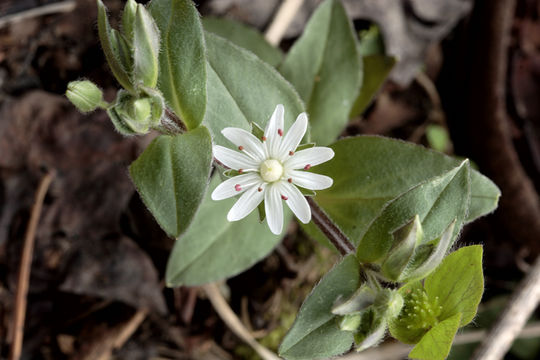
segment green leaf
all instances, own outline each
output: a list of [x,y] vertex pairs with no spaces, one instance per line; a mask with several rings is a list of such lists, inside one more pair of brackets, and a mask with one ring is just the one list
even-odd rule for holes
[[426,278],[424,286],[430,298],[438,297],[442,309],[439,318],[446,319],[454,316],[457,314],[462,314],[461,320],[459,324],[460,327],[469,323],[474,317],[481,299],[484,287],[483,281],[482,262],[482,247],[479,245],[462,248],[447,256],[436,270]]
[[319,145],[325,145],[331,143],[342,131],[348,121],[349,114],[361,83],[362,73],[362,63],[358,52],[356,35],[340,1],[334,0],[327,0],[319,6],[307,24],[302,36],[294,44],[280,68],[285,78],[291,81],[307,104],[307,109],[310,119],[313,140]]
[[324,276],[305,301],[300,309],[294,324],[285,337],[279,348],[279,354],[286,359],[312,359],[325,358],[343,353],[349,349],[354,341],[352,332],[340,331],[337,323],[336,316],[330,312],[334,304],[338,299],[345,299],[352,295],[359,285],[359,268],[357,260],[353,255],[349,255]]
[[359,32],[359,53],[364,57],[372,55],[381,55],[385,53],[385,47],[384,40],[381,34],[378,26],[373,24],[367,30],[363,30]]
[[[374,136],[359,136],[340,140],[330,146],[335,151],[335,157],[330,161],[317,166],[315,171],[334,178],[334,185],[327,190],[319,191],[314,199],[349,238],[357,244],[374,217],[377,217],[386,203],[425,181],[445,173],[459,165],[461,161],[423,147],[397,140]],[[471,210],[467,218],[468,222],[495,209],[500,193],[496,186],[488,179],[476,171],[471,169]],[[310,233],[318,233],[317,227],[310,225]],[[449,224],[454,219],[450,219],[445,225]]]
[[241,23],[230,20],[211,17],[201,19],[205,30],[229,40],[235,44],[243,48],[252,52],[262,60],[274,67],[281,63],[283,56],[281,50],[273,46],[267,42],[263,35],[259,33],[256,29]]
[[[218,175],[212,178],[209,188],[196,216],[188,230],[177,240],[168,261],[166,272],[166,282],[169,287],[184,285],[193,286],[220,280],[237,274],[245,270],[264,257],[280,242],[282,236],[277,236],[271,233],[266,223],[260,223],[256,210],[240,221],[229,222],[226,217],[228,212],[235,202],[235,198],[218,201],[212,200],[210,196],[213,190],[221,181]],[[291,212],[285,211],[284,221],[286,225],[291,219]]]
[[430,360],[442,360],[446,359],[451,347],[454,338],[460,324],[461,314],[458,313],[453,316],[439,323],[424,335],[420,341],[413,349],[408,356],[413,359]]
[[299,114],[304,111],[303,103],[294,89],[277,71],[253,54],[214,34],[206,32],[206,40],[208,63],[208,103],[204,123],[212,133],[214,142],[221,145],[230,146],[230,142],[221,134],[221,130],[226,127],[236,127],[251,131],[251,121],[263,129],[278,104],[283,104],[285,109],[285,129],[289,127]]
[[446,152],[451,144],[450,137],[446,128],[440,125],[435,124],[431,124],[426,127],[426,136],[429,146],[434,149],[441,152]]
[[396,63],[396,59],[385,55],[376,54],[362,57],[364,72],[362,85],[359,93],[349,114],[349,118],[355,117],[363,113],[373,100],[382,86]]
[[207,100],[206,87],[207,79],[205,49],[203,31],[198,12],[191,0],[153,0],[149,6],[149,11],[155,20],[160,32],[162,48],[159,54],[159,70],[158,87],[164,95],[167,103],[186,125],[188,129],[194,129],[202,122],[205,112]]
[[138,4],[133,27],[133,66],[133,77],[136,82],[139,81],[144,85],[151,88],[156,86],[158,78],[158,59],[160,44],[159,31],[153,19],[143,5]]
[[376,262],[385,257],[393,242],[392,232],[406,223],[417,214],[420,218],[424,234],[424,243],[439,237],[451,222],[456,219],[453,238],[457,235],[466,216],[470,199],[470,167],[467,159],[462,164],[446,172],[442,175],[431,179],[415,187],[388,203],[381,212],[368,227],[357,247],[357,255],[360,261],[367,262]]
[[130,78],[120,61],[118,51],[112,42],[112,30],[109,24],[106,9],[101,0],[97,0],[98,12],[98,32],[101,44],[107,61],[115,77],[122,86],[127,90],[134,93],[134,89]]
[[201,127],[188,133],[174,136],[163,135],[156,138],[130,167],[130,175],[143,201],[165,232],[171,236],[176,237],[184,232],[194,217],[205,192],[212,161],[212,144],[209,132],[206,128]]

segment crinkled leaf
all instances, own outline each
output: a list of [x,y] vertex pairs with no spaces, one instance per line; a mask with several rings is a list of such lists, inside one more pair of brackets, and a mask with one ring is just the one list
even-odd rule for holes
[[191,0],[153,0],[149,6],[149,11],[154,18],[160,31],[162,49],[159,54],[159,70],[158,87],[165,97],[167,103],[182,120],[186,125],[188,129],[194,129],[202,122],[205,112],[207,97],[206,82],[207,78],[205,49],[203,31],[198,12]]
[[[264,257],[280,242],[281,237],[271,233],[266,223],[259,223],[257,211],[253,211],[250,215],[239,221],[229,222],[226,217],[228,212],[235,202],[236,198],[217,201],[212,200],[210,196],[213,190],[221,181],[218,174],[212,179],[206,195],[194,220],[189,228],[176,242],[168,261],[166,272],[166,282],[168,286],[193,286],[220,280],[237,274],[245,270]],[[284,210],[284,225],[291,221],[291,213]]]
[[[359,136],[340,140],[330,146],[335,151],[335,157],[330,161],[317,166],[317,172],[334,178],[334,185],[327,190],[317,191],[316,201],[328,215],[348,236],[353,242],[358,243],[361,235],[365,232],[368,226],[380,212],[387,202],[395,198],[415,186],[429,179],[440,175],[458,166],[461,161],[416,145],[397,140],[374,136]],[[467,218],[468,222],[495,209],[500,195],[498,188],[488,179],[475,170],[471,170],[471,210]],[[309,225],[309,233],[318,234],[319,230],[314,225]]]
[[277,104],[283,104],[285,109],[285,129],[289,127],[299,114],[304,111],[303,103],[292,86],[274,69],[255,55],[212,33],[206,32],[206,41],[208,61],[208,103],[204,123],[211,131],[215,143],[226,146],[231,146],[230,142],[221,134],[221,130],[226,127],[236,127],[251,131],[251,122],[257,123],[263,129],[270,118]]
[[439,323],[427,332],[409,354],[409,358],[413,359],[428,360],[445,360],[449,352],[456,333],[460,325],[461,315],[462,314],[458,313]]
[[319,145],[325,145],[331,143],[341,132],[348,121],[349,114],[361,83],[362,73],[362,63],[358,52],[356,35],[344,9],[340,1],[334,0],[327,0],[319,6],[307,24],[302,36],[298,39],[289,52],[280,68],[282,73],[296,88],[306,103],[312,130],[312,138]]
[[282,61],[283,55],[280,49],[273,46],[267,42],[263,35],[259,33],[256,29],[241,23],[232,20],[209,17],[207,18],[203,18],[202,22],[205,30],[229,40],[235,44],[254,53],[262,60],[275,67]]
[[403,225],[417,214],[421,221],[424,233],[424,242],[432,240],[440,236],[450,223],[455,219],[457,224],[454,228],[454,237],[457,235],[466,216],[470,199],[470,168],[469,163],[466,159],[462,164],[446,172],[442,175],[431,179],[415,187],[388,203],[383,210],[368,227],[357,247],[357,255],[360,260],[366,262],[375,262],[384,257],[393,243],[392,232]]
[[442,308],[440,316],[440,319],[446,319],[454,316],[457,314],[462,314],[461,320],[459,326],[464,326],[470,322],[474,318],[483,293],[484,288],[482,266],[482,247],[478,245],[462,248],[448,255],[437,269],[427,277],[424,285],[427,293],[430,298],[438,297]]
[[204,126],[182,135],[170,136],[162,135],[154,140],[130,167],[130,175],[143,201],[165,232],[171,236],[176,237],[186,230],[193,218],[201,202],[207,186],[212,159],[212,144],[209,132]]
[[279,354],[286,359],[312,359],[325,358],[343,353],[349,349],[353,342],[353,336],[351,332],[341,331],[338,326],[335,315],[330,311],[338,299],[345,299],[352,295],[359,285],[359,269],[357,260],[353,255],[349,255],[324,276],[303,304],[292,327],[285,337],[279,348]]

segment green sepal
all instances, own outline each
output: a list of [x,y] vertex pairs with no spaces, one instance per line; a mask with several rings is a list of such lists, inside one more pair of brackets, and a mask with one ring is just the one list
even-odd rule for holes
[[344,331],[354,332],[360,327],[362,319],[362,314],[360,313],[358,314],[353,314],[345,315],[338,319],[338,325],[341,330]]
[[127,0],[125,4],[122,16],[122,29],[125,36],[129,41],[131,43],[133,40],[133,23],[134,25],[137,9],[137,3],[133,0]]
[[92,82],[88,80],[71,81],[67,86],[66,95],[68,98],[77,108],[81,112],[85,113],[93,111],[99,107],[105,107],[107,104],[103,100],[102,91]]
[[110,34],[110,40],[112,48],[117,57],[121,65],[126,72],[126,73],[130,73],[132,69],[133,65],[132,49],[130,44],[123,34],[118,31],[114,29],[111,29]]
[[124,68],[120,60],[120,55],[117,49],[113,44],[111,38],[114,35],[111,35],[112,31],[108,19],[106,9],[101,0],[97,0],[98,12],[98,32],[100,40],[106,59],[113,74],[122,87],[134,94],[134,88],[128,73]]
[[256,138],[261,139],[263,138],[264,134],[264,129],[261,128],[257,123],[253,122],[250,123],[251,127],[251,132]]
[[409,263],[414,253],[416,247],[421,243],[423,236],[422,226],[418,214],[414,218],[414,219],[395,231],[393,234],[394,242],[386,258],[381,265],[381,272],[386,278],[392,281],[397,281]]
[[363,313],[360,326],[354,335],[355,345],[356,343],[355,349],[359,352],[368,348],[379,344],[383,340],[386,333],[387,323],[383,316],[373,309],[372,309]]
[[140,82],[146,86],[152,88],[157,85],[159,66],[158,60],[160,43],[160,37],[158,28],[152,17],[142,4],[138,4],[135,19],[133,25],[133,55],[134,59],[133,78],[136,83]]
[[297,147],[295,151],[297,152],[303,150],[314,147],[317,144],[313,143],[307,143],[305,144],[301,144]]
[[358,313],[366,309],[370,306],[374,304],[377,294],[371,287],[364,283],[358,289],[351,297],[344,301],[335,305],[332,309],[332,313],[336,315],[342,315],[353,314]]

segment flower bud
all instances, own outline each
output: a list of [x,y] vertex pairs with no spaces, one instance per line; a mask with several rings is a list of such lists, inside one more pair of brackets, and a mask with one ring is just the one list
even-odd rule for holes
[[78,110],[84,113],[90,112],[95,110],[96,108],[105,106],[102,95],[102,91],[92,82],[87,80],[82,80],[80,81],[73,81],[69,83],[67,88],[66,95],[71,102],[76,106]]
[[137,3],[133,0],[128,0],[125,5],[122,16],[122,28],[124,35],[129,42],[132,42],[133,36],[133,22],[134,24],[137,8]]
[[362,314],[352,314],[348,315],[345,315],[341,317],[338,324],[341,330],[343,331],[347,331],[352,332],[356,331],[361,324],[361,322]]
[[159,30],[153,19],[143,5],[138,4],[133,25],[133,58],[134,62],[133,73],[133,78],[136,83],[140,82],[145,86],[152,88],[157,85],[158,73],[158,61],[160,42]]
[[161,117],[163,113],[164,104],[162,99],[158,96],[152,96],[137,98],[122,90],[118,93],[115,105],[108,110],[109,115],[113,123],[118,131],[125,135],[146,134],[150,129],[159,125]]
[[374,303],[377,295],[375,291],[365,284],[363,284],[350,298],[343,302],[334,306],[332,310],[332,314],[341,315],[354,314],[366,309]]
[[381,265],[381,272],[386,278],[392,281],[397,281],[402,273],[410,262],[416,248],[423,238],[422,226],[418,215],[416,215],[414,219],[397,230],[393,233],[394,241],[393,245],[386,258]]

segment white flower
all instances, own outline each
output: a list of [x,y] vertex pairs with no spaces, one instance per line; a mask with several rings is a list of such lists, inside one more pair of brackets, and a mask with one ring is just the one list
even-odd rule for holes
[[309,204],[297,186],[311,190],[321,190],[330,187],[334,181],[329,177],[305,171],[334,157],[333,149],[325,147],[314,147],[295,152],[307,129],[308,121],[306,113],[301,113],[285,135],[284,132],[284,108],[281,104],[276,106],[275,110],[267,125],[261,140],[245,130],[238,128],[224,128],[221,133],[240,150],[236,151],[217,145],[213,147],[214,157],[225,166],[238,171],[241,175],[230,178],[216,187],[211,196],[213,200],[222,200],[241,194],[242,195],[230,210],[227,216],[228,221],[236,221],[248,216],[264,199],[266,217],[269,228],[275,234],[281,234],[283,227],[283,200],[302,223],[308,223],[312,217]]

